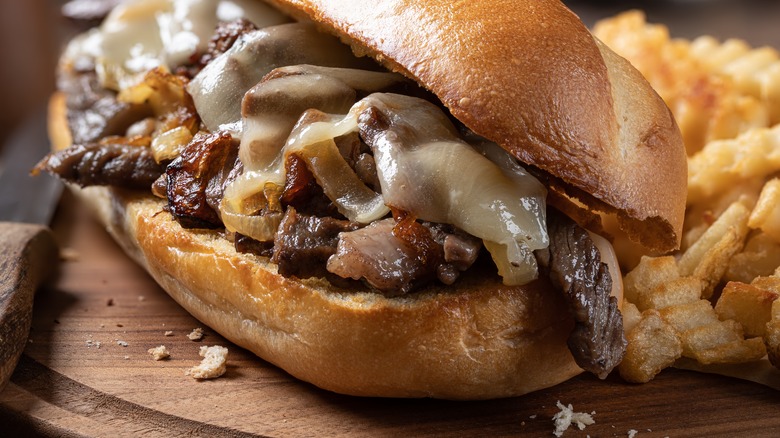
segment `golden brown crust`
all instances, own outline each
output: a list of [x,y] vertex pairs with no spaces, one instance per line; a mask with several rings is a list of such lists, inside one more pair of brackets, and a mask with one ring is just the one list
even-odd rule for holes
[[[186,310],[226,337],[299,378],[329,390],[356,395],[477,399],[519,395],[558,383],[582,372],[574,363],[565,341],[573,324],[559,296],[541,281],[521,288],[503,286],[495,275],[486,278],[467,277],[455,287],[436,287],[408,297],[390,298],[368,293],[343,293],[323,281],[284,279],[266,259],[239,253],[219,233],[184,230],[162,209],[162,200],[101,187],[78,191],[93,205],[110,232]],[[418,1],[404,0],[376,3],[351,1],[284,0],[281,7],[312,18],[393,69],[403,72],[435,92],[461,121],[478,133],[497,142],[525,161],[563,182],[559,191],[580,199],[586,206],[619,213],[627,229],[650,247],[670,249],[679,242],[685,184],[685,159],[678,132],[665,106],[633,69],[595,41],[575,16],[557,2],[505,0],[486,5],[481,2]],[[54,143],[58,148],[70,140],[57,140],[64,124],[52,121]],[[64,117],[64,111],[54,110],[52,119]]]
[[[582,371],[574,362],[565,342],[573,325],[561,297],[542,281],[523,287],[507,287],[494,275],[471,275],[453,287],[438,287],[397,299],[366,292],[345,293],[318,279],[302,280],[283,278],[266,258],[237,253],[232,245],[220,232],[185,230],[163,209],[164,201],[151,196],[101,187],[73,188],[74,192],[94,209],[98,217],[127,253],[143,266],[184,309],[228,339],[303,380],[332,391],[353,395],[403,397],[431,397],[451,399],[484,399],[519,395],[563,382]],[[53,144],[60,148],[68,139],[67,125],[56,119],[65,117],[64,100],[56,94],[50,107],[50,124]]]
[[487,2],[453,2],[449,0],[397,0],[380,2],[308,0],[273,0],[278,6],[301,19],[310,19],[349,43],[357,53],[371,55],[392,70],[401,72],[433,91],[459,120],[477,133],[498,143],[521,160],[565,182],[587,207],[617,214],[623,229],[650,249],[664,251],[676,248],[680,242],[686,192],[687,166],[680,133],[667,107],[636,70],[596,40],[575,15],[557,0],[502,0]]

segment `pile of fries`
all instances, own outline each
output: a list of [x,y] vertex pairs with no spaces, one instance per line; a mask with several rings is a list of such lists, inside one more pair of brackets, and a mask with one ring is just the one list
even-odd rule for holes
[[626,355],[618,370],[623,378],[632,382],[646,382],[684,356],[704,365],[768,360],[780,369],[780,185],[780,54],[770,47],[755,49],[740,40],[722,42],[703,36],[692,41],[670,38],[667,27],[647,23],[643,14],[634,10],[596,24],[594,34],[634,64],[667,102],[679,123],[689,158],[688,197],[682,249],[673,255],[649,256],[637,253],[635,246],[618,253],[625,271],[623,312],[628,346]]

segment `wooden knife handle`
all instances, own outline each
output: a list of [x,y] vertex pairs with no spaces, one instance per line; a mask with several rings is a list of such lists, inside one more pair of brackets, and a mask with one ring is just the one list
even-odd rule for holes
[[26,345],[31,324],[34,293],[40,285],[55,269],[58,259],[58,248],[52,232],[44,226],[40,225],[0,222],[0,392],[5,387]]

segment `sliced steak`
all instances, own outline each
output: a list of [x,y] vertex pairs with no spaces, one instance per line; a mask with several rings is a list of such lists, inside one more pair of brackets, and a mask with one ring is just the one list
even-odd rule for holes
[[36,166],[36,171],[44,170],[57,175],[64,180],[83,186],[105,185],[133,189],[142,189],[149,190],[162,173],[164,169],[155,161],[149,148],[141,146],[113,143],[109,144],[91,143],[86,145],[80,144],[74,145],[66,149],[49,154]]
[[72,72],[60,74],[58,78],[58,87],[66,93],[67,120],[74,144],[85,144],[95,142],[109,135],[124,135],[127,129],[133,124],[151,115],[151,109],[146,105],[138,105],[125,103],[117,101],[115,92],[100,87],[96,73],[92,70],[83,72]]
[[405,294],[411,290],[414,282],[422,276],[430,276],[430,270],[423,266],[417,257],[416,251],[401,239],[393,235],[393,230],[396,224],[394,219],[385,219],[358,230],[342,234],[334,255],[327,262],[327,270],[341,277],[362,280],[387,296],[393,296]]
[[357,224],[338,219],[300,214],[292,207],[288,207],[274,239],[274,246],[271,261],[278,265],[278,272],[285,276],[295,276],[299,278],[320,277],[328,276],[325,268],[328,258],[335,253],[339,239],[339,233],[352,231],[358,228]]
[[540,268],[540,274],[548,276],[554,286],[562,291],[568,302],[570,310],[575,320],[575,327],[569,338],[567,343],[578,365],[603,379],[623,358],[627,343],[624,334],[621,314],[617,306],[617,299],[611,296],[612,280],[606,264],[601,262],[600,253],[585,230],[563,214],[550,210],[548,214],[548,232],[550,239],[550,247],[535,252]]

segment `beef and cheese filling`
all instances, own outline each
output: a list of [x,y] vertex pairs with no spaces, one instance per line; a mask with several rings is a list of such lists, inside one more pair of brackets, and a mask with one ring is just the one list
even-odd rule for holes
[[546,210],[546,188],[501,147],[461,127],[431,95],[401,75],[381,70],[373,61],[354,56],[350,48],[306,23],[294,23],[256,1],[189,1],[143,0],[130,2],[114,10],[102,25],[70,45],[60,70],[60,87],[66,94],[74,147],[47,157],[40,166],[80,185],[106,185],[149,190],[167,201],[167,209],[184,228],[223,229],[239,250],[271,258],[281,275],[300,278],[325,277],[335,284],[363,288],[390,296],[406,294],[433,281],[451,285],[481,259],[491,259],[506,286],[522,285],[543,277],[568,296],[576,325],[569,344],[580,366],[604,377],[621,359],[625,345],[610,272],[590,234],[561,213]]

